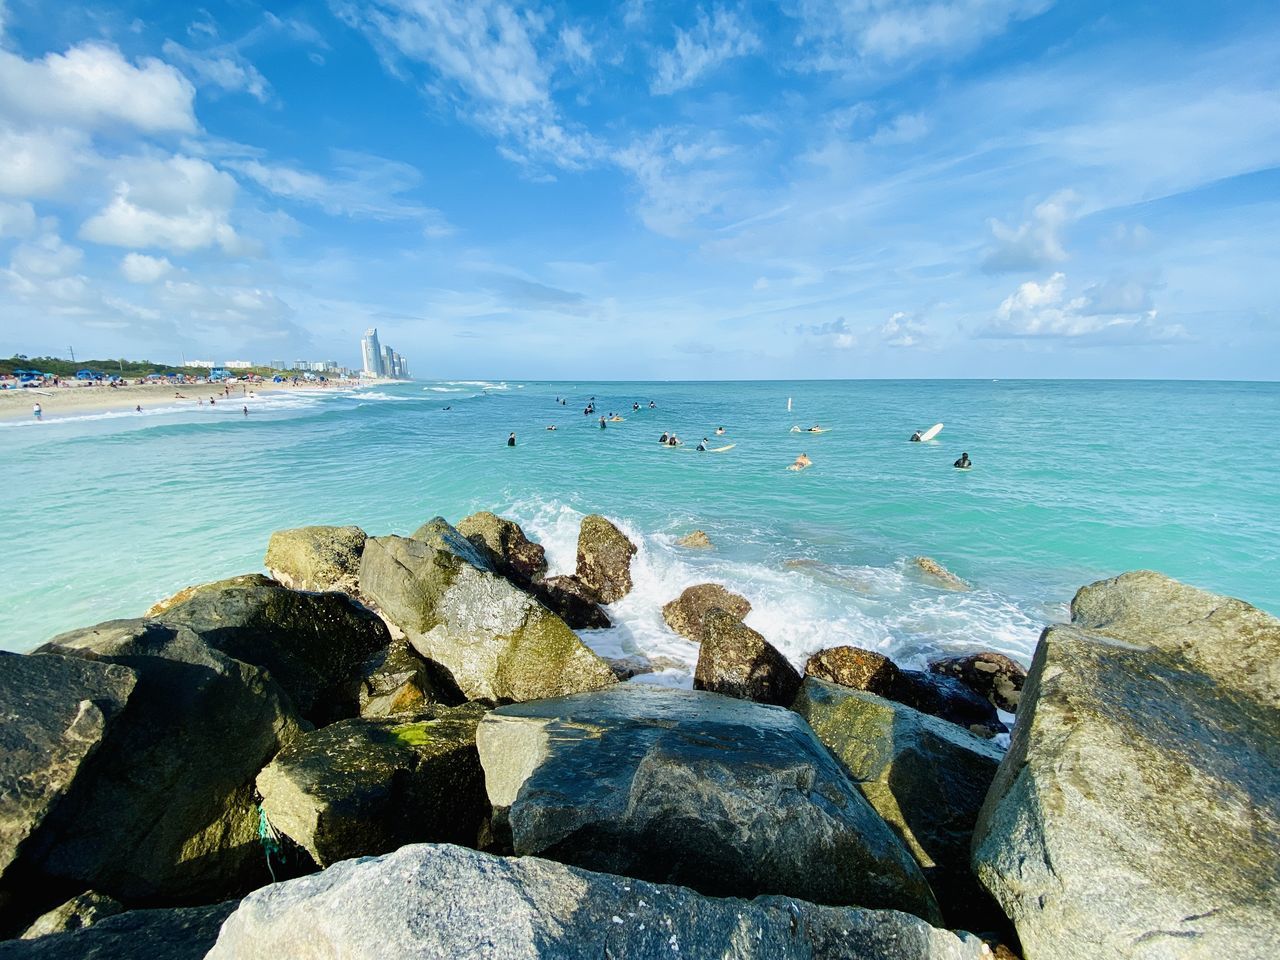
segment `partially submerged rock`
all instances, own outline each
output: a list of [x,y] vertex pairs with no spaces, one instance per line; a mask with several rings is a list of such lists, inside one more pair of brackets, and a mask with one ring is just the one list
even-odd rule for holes
[[138,678],[132,694],[88,768],[82,771],[37,840],[24,854],[24,868],[45,882],[92,889],[131,903],[176,903],[215,899],[247,890],[269,878],[257,837],[258,820],[253,797],[253,778],[272,756],[306,727],[290,699],[267,671],[229,656],[184,627],[147,620],[122,620],[61,634],[38,651],[128,667]]
[[918,556],[912,561],[917,568],[937,585],[949,590],[958,591],[966,591],[970,589],[968,583],[947,569],[934,559],[924,556]]
[[468,516],[457,524],[457,530],[487,556],[496,571],[518,582],[533,582],[543,578],[547,570],[545,551],[542,546],[529,540],[518,523],[486,511]]
[[[40,937],[33,940],[0,941],[0,960],[147,960],[202,960],[217,939],[221,925],[236,907],[235,901],[212,905],[169,909],[149,909],[135,910],[104,918],[83,929]],[[285,951],[276,960],[291,955]]]
[[442,520],[436,520],[410,539],[398,537],[371,538],[365,546],[360,575],[361,594],[377,604],[384,616],[399,626],[419,653],[445,668],[466,698],[499,701],[521,701],[604,687],[616,682],[608,665],[582,643],[566,624],[522,590],[492,571],[474,547]]
[[782,706],[790,706],[801,683],[801,677],[784,656],[758,633],[744,624],[733,614],[714,607],[704,617],[703,637],[694,676],[694,688],[738,698]]
[[437,708],[413,720],[349,719],[301,736],[284,748],[256,779],[264,810],[274,827],[306,850],[321,868],[351,857],[383,854],[412,842],[435,841],[474,845],[481,823],[489,812],[475,741],[475,728],[484,711],[478,704],[459,708]]
[[353,526],[312,526],[275,531],[270,538],[264,564],[274,579],[293,589],[315,591],[337,591],[353,594],[357,593],[359,562],[367,536],[361,528]]
[[1280,955],[1280,715],[1276,708],[1280,662],[1280,621],[1240,601],[1198,591],[1154,573],[1141,572],[1084,587],[1072,605],[1074,625],[1049,627],[1041,637],[1020,702],[1012,742],[982,810],[973,842],[973,867],[1011,919],[1029,957],[1091,958],[1268,958]]
[[0,652],[0,879],[18,856],[23,845],[39,830],[56,804],[61,800],[118,721],[135,688],[137,677],[129,667],[89,662],[75,657],[31,656]]
[[949,925],[980,932],[1005,927],[1006,921],[969,869],[969,852],[975,820],[1004,753],[988,741],[939,719],[866,692],[852,690],[808,677],[792,707],[808,722],[820,740],[840,759],[869,802],[902,840],[923,869]]
[[322,724],[357,714],[358,707],[353,684],[363,662],[391,641],[384,623],[371,611],[341,592],[318,593],[292,590],[262,575],[204,584],[187,599],[164,612],[159,619],[168,624],[185,627],[215,649],[244,662],[267,669],[310,723]]
[[985,651],[969,655],[947,658],[931,662],[928,667],[931,672],[952,677],[960,681],[980,695],[985,697],[998,709],[1015,714],[1026,676],[1026,669],[1006,655]]
[[124,907],[117,899],[92,891],[86,891],[42,915],[22,933],[21,939],[32,939],[53,934],[70,932],[91,926],[99,921],[124,912]]
[[350,957],[458,958],[483,955],[488,960],[528,960],[537,956],[559,960],[651,960],[660,956],[692,960],[835,960],[978,960],[989,955],[976,937],[936,929],[905,913],[845,907],[825,907],[783,897],[763,897],[752,901],[706,898],[684,887],[656,884],[584,870],[532,857],[507,859],[450,846],[417,845],[377,859],[344,862],[314,876],[272,886],[246,898],[224,926],[208,960],[329,960]]
[[960,681],[950,676],[900,669],[888,658],[876,652],[850,646],[842,646],[821,651],[811,656],[806,665],[806,674],[817,679],[868,692],[905,704],[923,712],[957,724],[979,735],[988,736],[1007,731],[990,702]]
[[147,618],[158,618],[165,612],[177,605],[185,602],[204,590],[234,585],[256,585],[271,580],[259,574],[253,574],[241,575],[215,582],[190,585],[156,602],[149,607],[143,615]]
[[593,593],[589,590],[573,575],[551,577],[530,585],[529,590],[544,606],[563,619],[568,626],[574,629],[604,629],[613,626],[609,616],[597,602]]
[[637,552],[635,545],[608,519],[599,515],[588,515],[582,521],[578,540],[576,577],[595,597],[600,603],[609,604],[619,601],[630,592],[633,584],[630,569],[631,559]]
[[505,817],[515,854],[547,856],[590,869],[686,885],[714,897],[776,893],[820,902],[900,909],[934,921],[938,916],[933,897],[914,861],[796,713],[701,692],[622,684],[606,691],[499,708],[481,722],[476,739],[496,820]]
[[692,532],[677,540],[677,545],[683,547],[690,549],[714,549],[714,545],[706,533],[700,529]]
[[686,588],[678,598],[664,605],[662,611],[663,619],[673,631],[695,642],[702,642],[704,635],[704,621],[709,610],[717,608],[730,614],[740,620],[744,619],[751,610],[751,604],[747,599],[728,590],[720,584],[706,583]]

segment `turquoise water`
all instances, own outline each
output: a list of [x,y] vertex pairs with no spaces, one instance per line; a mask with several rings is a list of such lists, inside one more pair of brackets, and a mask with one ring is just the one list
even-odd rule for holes
[[[436,513],[455,521],[479,508],[513,516],[546,545],[554,568],[572,568],[578,519],[589,511],[616,517],[640,545],[634,593],[612,610],[619,627],[583,636],[601,652],[663,654],[680,663],[658,679],[684,683],[697,649],[665,630],[658,607],[692,583],[717,579],[753,600],[749,622],[798,662],[810,651],[844,642],[879,649],[909,664],[944,651],[997,648],[1027,661],[1043,623],[1059,619],[1077,586],[1132,568],[1152,568],[1279,613],[1280,445],[1266,431],[1280,421],[1280,386],[1275,383],[874,381],[870,382],[578,384],[452,382],[406,384],[338,395],[302,394],[260,398],[247,419],[233,406],[0,424],[0,521],[9,541],[1,596],[6,617],[0,647],[23,650],[71,627],[141,613],[151,602],[189,584],[258,569],[272,529],[315,523],[357,523],[372,533],[408,533]],[[910,574],[908,558],[932,555],[975,586],[968,594],[937,590]],[[696,527],[707,531],[719,549],[705,554],[678,549],[673,540]],[[618,411],[628,419],[602,430],[580,411],[592,395],[600,412]],[[909,433],[941,420],[947,426],[934,443],[908,444]],[[698,454],[691,448],[704,435],[737,446],[725,454]],[[681,450],[659,447],[658,434],[674,428],[689,444]],[[803,450],[815,465],[801,474],[784,469]],[[816,421],[832,429],[820,436],[788,432]],[[975,461],[969,473],[950,467],[962,450]],[[633,400],[659,408],[632,413]],[[520,445],[504,446],[512,429]]]

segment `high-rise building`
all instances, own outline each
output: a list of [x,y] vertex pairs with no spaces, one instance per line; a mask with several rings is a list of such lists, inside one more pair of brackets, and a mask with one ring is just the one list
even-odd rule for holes
[[395,377],[394,369],[393,352],[389,346],[382,345],[382,350],[381,375],[385,377]]
[[383,359],[383,352],[379,342],[376,327],[367,330],[361,342],[362,353],[363,371],[367,376],[384,376]]

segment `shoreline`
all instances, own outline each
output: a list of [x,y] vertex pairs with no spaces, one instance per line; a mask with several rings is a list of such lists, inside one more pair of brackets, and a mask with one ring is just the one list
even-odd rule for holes
[[223,393],[222,385],[210,383],[180,384],[130,384],[118,387],[76,385],[44,388],[26,388],[0,391],[0,421],[33,420],[32,406],[38,401],[43,409],[43,421],[55,421],[85,414],[133,412],[141,404],[145,413],[149,407],[176,408],[186,404],[198,408],[202,399],[207,406],[210,399],[221,400],[231,406],[240,406],[263,395],[305,391],[350,390],[372,385],[371,381],[329,381],[324,383],[234,383],[229,395]]

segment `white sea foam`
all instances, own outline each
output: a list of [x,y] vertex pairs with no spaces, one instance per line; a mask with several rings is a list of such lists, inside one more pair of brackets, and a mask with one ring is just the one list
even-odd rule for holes
[[[662,618],[661,607],[696,583],[717,582],[751,600],[752,610],[745,619],[800,670],[812,652],[845,644],[880,651],[906,668],[924,668],[930,659],[983,649],[1000,651],[1028,664],[1042,624],[1007,597],[980,589],[964,593],[935,590],[911,576],[904,561],[887,567],[859,567],[808,561],[779,566],[762,561],[730,559],[718,553],[693,553],[677,546],[673,536],[647,533],[625,519],[615,521],[639,549],[632,562],[633,591],[608,609],[614,628],[581,633],[585,642],[603,656],[639,655],[671,666],[640,680],[668,685],[691,687],[699,646],[671,631]],[[573,572],[581,513],[561,503],[524,502],[513,504],[510,512],[546,550],[551,573]]]

